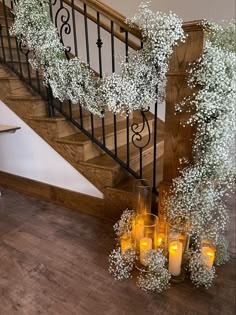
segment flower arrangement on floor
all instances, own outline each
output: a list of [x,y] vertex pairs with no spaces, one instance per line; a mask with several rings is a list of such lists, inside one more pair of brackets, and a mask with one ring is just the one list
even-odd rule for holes
[[50,19],[49,4],[46,0],[20,0],[16,6],[14,23],[11,32],[29,48],[33,55],[29,62],[35,70],[40,69],[44,70],[44,77],[46,84],[49,84],[52,89],[53,95],[61,101],[68,100],[86,107],[92,114],[102,115],[106,103],[109,110],[115,113],[131,111],[146,108],[154,103],[158,98],[163,99],[165,92],[166,74],[168,70],[169,57],[172,54],[173,48],[179,41],[184,41],[185,36],[182,27],[182,20],[172,13],[167,14],[159,13],[153,13],[149,7],[151,3],[141,4],[137,13],[132,19],[128,19],[127,22],[131,27],[136,23],[143,34],[143,48],[128,55],[129,63],[125,59],[121,62],[119,74],[115,73],[110,75],[105,75],[103,79],[95,78],[94,72],[79,58],[75,58],[67,60],[65,53],[66,48],[62,45],[56,28]]
[[[196,130],[193,148],[193,160],[190,165],[184,166],[180,176],[173,181],[172,188],[165,201],[166,219],[159,218],[146,212],[140,214],[133,211],[125,210],[119,221],[114,227],[118,240],[116,249],[111,253],[109,260],[112,267],[110,271],[118,280],[130,277],[135,266],[140,272],[136,283],[142,290],[160,292],[169,287],[170,280],[177,281],[183,280],[185,272],[196,287],[202,286],[206,288],[210,287],[215,277],[215,265],[221,265],[229,261],[228,243],[224,236],[228,221],[228,212],[224,201],[234,189],[235,177],[234,145],[235,133],[236,67],[235,20],[226,25],[219,26],[211,23],[203,23],[207,38],[203,54],[190,68],[188,83],[190,88],[200,87],[199,92],[191,97],[185,99],[176,106],[177,113],[185,111],[193,113],[185,124],[195,125]],[[126,274],[122,266],[126,266]],[[154,216],[154,221],[150,216]]]

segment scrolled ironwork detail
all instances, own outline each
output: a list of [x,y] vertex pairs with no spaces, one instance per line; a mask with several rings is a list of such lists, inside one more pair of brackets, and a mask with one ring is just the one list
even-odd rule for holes
[[27,45],[27,44],[22,41],[18,41],[20,42],[16,42],[18,43],[20,52],[25,55],[28,56],[28,55],[30,51]]
[[[61,6],[58,10],[55,15],[55,24],[57,28],[60,35],[61,41],[64,46],[63,34],[68,35],[71,33],[71,26],[69,23],[70,18],[70,14],[69,10],[65,7]],[[71,51],[71,47],[67,45],[66,49],[67,53]],[[59,25],[59,21],[62,23],[59,28],[58,23]]]
[[[138,148],[141,149],[145,148],[150,143],[151,139],[151,131],[150,127],[149,122],[146,116],[146,113],[150,111],[150,107],[149,107],[146,109],[141,110],[142,120],[141,127],[139,123],[135,122],[131,125],[131,130],[133,133],[131,140],[133,145]],[[144,138],[142,134],[146,126],[147,130],[148,128],[148,136],[147,141],[144,142],[146,143],[142,143],[143,138]]]

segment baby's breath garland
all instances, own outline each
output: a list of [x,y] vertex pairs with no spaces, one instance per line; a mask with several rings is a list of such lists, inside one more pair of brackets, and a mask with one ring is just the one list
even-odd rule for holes
[[157,98],[156,91],[158,90],[159,98],[163,98],[165,89],[166,75],[168,68],[168,62],[174,46],[185,38],[182,26],[182,20],[172,13],[166,14],[152,12],[149,7],[151,3],[141,4],[137,14],[126,22],[132,26],[135,22],[142,32],[144,44],[142,49],[133,53],[128,56],[129,62],[125,60],[121,63],[121,69],[120,74],[107,75],[102,79],[95,78],[94,74],[88,66],[79,58],[67,60],[65,56],[65,48],[60,41],[57,30],[50,19],[49,5],[47,0],[19,0],[15,10],[15,19],[11,32],[19,38],[33,52],[33,57],[30,61],[34,69],[43,69],[46,84],[50,84],[54,96],[62,100],[70,100],[74,103],[79,103],[87,108],[92,113],[100,115],[104,110],[105,104],[114,113],[130,111],[146,108],[154,103]]
[[235,179],[235,168],[234,151],[236,104],[236,56],[235,33],[235,20],[226,25],[219,26],[211,23],[204,23],[207,39],[202,57],[191,67],[188,83],[191,88],[200,87],[199,92],[192,98],[188,98],[176,107],[179,112],[187,110],[194,112],[186,123],[197,126],[193,147],[193,163],[182,170],[181,175],[173,181],[172,195],[166,199],[166,207],[168,219],[175,222],[186,220],[190,222],[192,237],[195,237],[196,242],[201,238],[211,239],[221,250],[220,261],[227,261],[226,243],[223,235],[226,229],[228,221],[228,210],[224,202],[229,193],[233,191]]

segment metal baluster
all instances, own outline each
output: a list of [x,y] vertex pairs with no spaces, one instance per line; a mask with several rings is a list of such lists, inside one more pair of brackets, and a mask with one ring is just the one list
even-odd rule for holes
[[[111,21],[111,46],[112,64],[112,71],[114,74],[115,70],[115,54],[114,37],[114,23],[115,22]],[[117,117],[115,113],[113,116],[114,134],[114,143],[115,155],[117,158]]]
[[80,117],[80,124],[83,129],[83,112],[82,107],[83,106],[79,105]]
[[53,118],[55,116],[55,112],[53,104],[53,96],[52,91],[50,85],[47,89],[47,93],[48,107],[48,113],[49,117]]
[[2,33],[2,25],[0,25],[0,36],[2,52],[4,62],[6,62],[5,50],[4,47]]
[[18,59],[19,63],[20,74],[23,78],[23,73],[21,61],[21,56],[19,55],[21,55],[19,47],[18,41],[16,38],[16,46]]
[[92,112],[90,115],[91,123],[91,127],[92,135],[94,138],[94,120]]
[[32,84],[31,79],[30,65],[29,61],[29,57],[28,56],[29,52],[28,50],[26,54],[25,54],[27,66],[28,79],[30,86]]
[[143,169],[142,156],[143,158],[143,148],[141,147],[139,148],[140,154],[140,177],[141,179],[143,177],[142,173]]
[[52,2],[53,1],[49,0],[49,7],[51,20],[53,23],[53,17],[52,6]]
[[114,142],[115,152],[115,156],[117,156],[117,118],[115,113],[114,116]]
[[129,135],[129,113],[127,110],[126,115],[126,139],[127,145],[126,143],[127,157],[127,165],[129,168],[130,160],[130,144],[129,140],[130,142]]
[[36,74],[37,86],[38,93],[40,94],[41,89],[40,85],[40,81],[39,74],[38,70],[36,70]]
[[8,44],[10,56],[10,60],[13,67],[13,59],[11,45],[10,35],[9,31],[8,22],[6,9],[5,0],[2,0],[4,14],[5,22],[6,29],[7,35]]
[[102,49],[101,51],[103,43],[101,39],[100,21],[100,14],[101,13],[97,12],[97,30],[98,38],[96,43],[98,48],[99,65],[99,73],[101,79],[102,77]]
[[[126,142],[127,158],[127,165],[129,168],[130,158],[130,151],[129,153],[130,149],[129,136],[129,113],[127,110],[126,115],[126,140],[127,144]],[[125,50],[126,62],[128,62],[128,47],[129,49],[128,42],[128,31],[125,31]]]
[[72,17],[73,27],[74,43],[75,55],[78,56],[77,40],[76,26],[75,19],[75,11],[74,4],[74,0],[71,0],[72,10]]
[[111,23],[111,46],[112,62],[112,72],[115,72],[115,56],[114,41],[114,24],[112,20]]
[[129,47],[128,38],[128,31],[125,31],[125,50],[126,62],[128,62],[128,51]]
[[106,146],[106,142],[105,129],[105,121],[104,112],[101,114],[103,114],[102,119],[102,131],[103,145]]
[[71,120],[72,117],[72,104],[70,100],[68,101],[69,109],[69,116]]
[[[156,161],[157,139],[157,120],[158,102],[158,98],[155,103],[154,118],[154,142],[153,144],[154,148],[153,161],[153,187],[152,189],[154,193],[156,190]],[[158,97],[158,87],[156,87],[156,94]]]
[[88,30],[87,12],[87,6],[88,5],[84,4],[84,18],[85,28],[85,32],[86,48],[87,60],[87,64],[90,65],[90,60],[89,45]]

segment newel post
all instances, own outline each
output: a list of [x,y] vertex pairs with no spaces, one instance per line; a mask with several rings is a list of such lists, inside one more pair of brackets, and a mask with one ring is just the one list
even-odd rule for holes
[[166,109],[165,126],[164,159],[163,180],[159,186],[159,194],[158,211],[161,216],[165,214],[165,210],[163,204],[164,193],[168,191],[172,183],[172,180],[179,175],[180,164],[179,159],[185,157],[191,160],[192,142],[194,130],[191,126],[183,127],[181,123],[187,118],[186,114],[175,114],[175,105],[185,97],[190,95],[194,92],[187,87],[187,69],[189,68],[189,64],[197,60],[201,56],[204,45],[204,38],[202,26],[199,26],[200,21],[195,21],[183,25],[185,32],[187,35],[186,42],[181,44],[175,48],[173,55],[170,61],[170,70],[168,74],[168,78],[166,90]]

